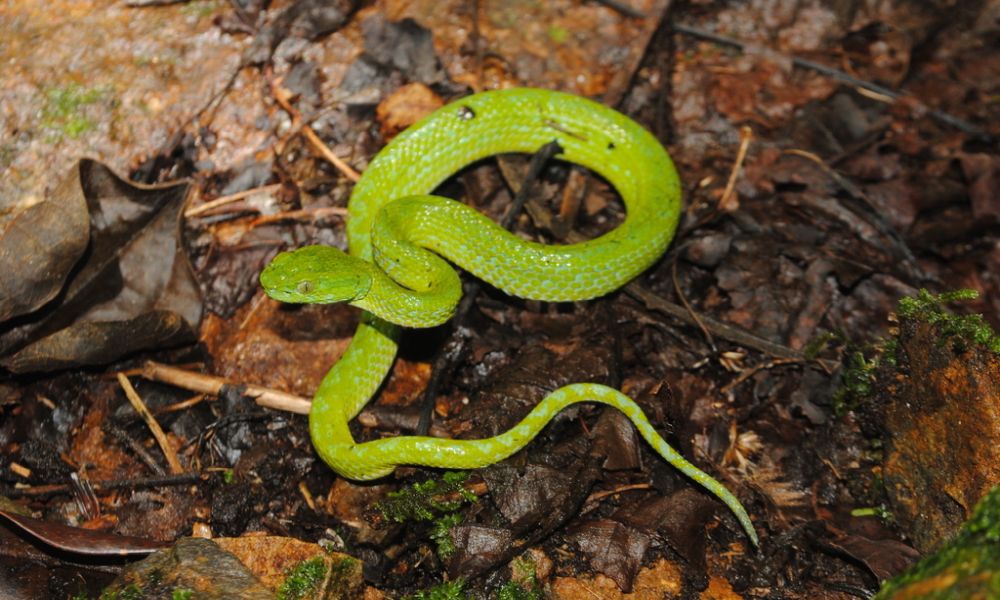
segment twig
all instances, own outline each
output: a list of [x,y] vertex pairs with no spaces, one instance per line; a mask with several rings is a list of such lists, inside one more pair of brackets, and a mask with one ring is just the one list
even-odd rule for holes
[[572,168],[564,186],[558,214],[553,221],[552,233],[558,240],[563,240],[570,232],[585,198],[589,192],[591,179],[589,171],[578,168]]
[[353,182],[357,182],[360,178],[360,174],[344,161],[335,155],[329,147],[325,144],[308,124],[304,123],[301,114],[289,101],[288,92],[280,87],[280,82],[272,80],[271,85],[272,95],[281,107],[291,116],[293,125],[301,125],[300,131],[313,148],[317,151],[330,163]]
[[186,410],[200,403],[205,400],[206,396],[207,395],[199,393],[185,400],[181,401],[162,407],[156,411],[157,414],[161,414],[180,411],[181,410]]
[[279,190],[283,185],[279,183],[259,187],[220,197],[195,207],[186,210],[184,214],[185,218],[191,218],[227,204],[233,203],[251,196],[258,194],[268,194]]
[[[124,489],[141,489],[155,487],[193,484],[204,478],[205,474],[194,472],[182,473],[182,474],[135,479],[97,481],[89,483],[95,493],[109,492]],[[3,496],[14,497],[41,497],[59,494],[69,494],[72,490],[71,484],[47,484],[27,487],[17,487],[3,491]]]
[[727,394],[736,387],[758,372],[764,370],[768,370],[778,366],[801,363],[804,359],[798,358],[773,358],[765,362],[743,370],[740,373],[736,378],[721,388],[720,393]]
[[192,391],[217,396],[221,395],[225,386],[237,388],[246,396],[254,399],[257,404],[263,407],[291,412],[298,414],[308,414],[311,403],[309,399],[272,389],[254,385],[240,385],[229,382],[222,378],[180,369],[152,361],[146,361],[141,374],[144,378],[165,383]]
[[307,218],[312,220],[330,215],[344,217],[348,216],[348,210],[344,207],[335,206],[331,207],[319,207],[315,208],[286,211],[270,215],[263,215],[258,217],[248,225],[250,229],[276,222],[291,220],[298,220]]
[[747,153],[749,145],[753,137],[752,129],[748,126],[742,126],[740,129],[740,143],[736,157],[729,177],[725,188],[719,202],[719,210],[726,212],[733,212],[739,208],[739,202],[734,192],[736,183]]
[[353,182],[357,182],[360,178],[360,174],[344,161],[335,155],[329,147],[323,142],[309,125],[303,125],[302,129],[302,133],[309,143],[330,163]]
[[[773,55],[787,57],[794,66],[815,71],[852,86],[867,90],[888,98],[894,101],[905,100],[928,114],[937,121],[971,135],[981,138],[990,143],[996,142],[996,137],[985,130],[963,119],[940,110],[931,108],[911,95],[882,86],[875,83],[859,79],[841,70],[810,60],[768,49]],[[732,38],[686,25],[673,23],[672,28],[679,33],[711,41],[723,45],[734,47],[744,52],[754,45],[741,42]]]
[[584,506],[589,505],[597,502],[605,497],[617,495],[623,492],[629,491],[650,489],[652,485],[648,483],[638,483],[632,484],[621,485],[611,489],[594,492],[584,501]]
[[891,243],[890,247],[896,250],[898,254],[896,258],[901,260],[907,278],[925,282],[932,281],[940,284],[937,278],[927,273],[923,270],[909,246],[897,230],[885,221],[877,208],[860,188],[839,173],[816,154],[801,149],[785,149],[781,153],[804,159],[813,163],[854,199],[858,200],[863,206],[865,215],[861,217],[876,228],[880,233],[888,238]]
[[150,412],[125,375],[118,372],[118,380],[129,401],[146,423],[165,456],[172,473],[177,474],[182,473],[184,470],[158,422]]
[[[798,351],[786,346],[762,338],[735,326],[702,315],[700,318],[704,325],[717,336],[730,342],[766,353],[777,357],[803,359],[802,354]],[[685,308],[662,298],[635,281],[626,285],[624,289],[630,295],[641,302],[648,308],[661,312],[678,319],[689,325],[697,326],[696,322]]]
[[717,352],[718,350],[713,337],[711,333],[705,325],[700,317],[690,304],[682,290],[677,275],[677,262],[673,261],[671,267],[671,278],[675,292],[680,299],[687,313],[702,332],[713,353]]
[[131,451],[157,476],[165,476],[166,474],[162,466],[147,450],[144,446],[131,436],[126,431],[119,427],[113,425],[108,428],[108,432]]

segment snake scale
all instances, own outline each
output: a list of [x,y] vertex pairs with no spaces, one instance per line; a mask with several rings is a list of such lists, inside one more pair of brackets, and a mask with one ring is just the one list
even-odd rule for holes
[[[281,301],[299,303],[347,302],[364,310],[360,326],[345,353],[330,370],[315,393],[309,420],[313,444],[324,461],[341,475],[356,480],[371,480],[390,474],[400,464],[459,469],[479,468],[502,460],[526,446],[561,409],[578,402],[599,402],[620,409],[634,424],[643,438],[669,463],[707,489],[731,509],[755,545],[758,539],[746,511],[731,492],[685,459],[663,440],[634,401],[611,387],[589,383],[570,384],[549,394],[516,426],[495,438],[464,441],[407,435],[356,444],[347,426],[377,391],[395,359],[399,327],[432,327],[450,319],[461,296],[461,280],[449,261],[508,294],[543,301],[580,301],[607,294],[633,279],[662,255],[674,234],[680,213],[681,189],[674,165],[661,144],[637,123],[609,108],[576,96],[544,90],[520,88],[479,93],[444,106],[400,134],[375,157],[354,188],[348,207],[348,253],[330,246],[310,246],[279,254],[259,276],[267,295]],[[562,148],[561,159],[592,169],[614,186],[626,206],[626,218],[617,228],[595,239],[573,245],[547,245],[521,240],[466,204],[428,194],[462,168],[478,160],[501,153],[531,153],[555,139]]]

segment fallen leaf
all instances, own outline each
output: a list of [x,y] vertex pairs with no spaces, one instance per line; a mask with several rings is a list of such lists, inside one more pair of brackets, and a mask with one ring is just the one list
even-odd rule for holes
[[54,548],[76,554],[99,556],[145,555],[164,547],[165,543],[149,539],[117,535],[94,530],[80,528],[21,515],[11,511],[0,509],[0,515],[36,539]]
[[0,287],[0,322],[36,310],[52,300],[63,287],[73,267],[79,260],[89,244],[90,228],[87,206],[81,189],[80,162],[46,200],[31,205],[17,214],[0,234],[0,271],[3,275]]
[[[101,163],[86,159],[79,162],[62,185],[67,204],[84,204],[89,212],[89,245],[77,264],[73,265],[57,300],[17,320],[13,326],[0,332],[0,354],[12,354],[0,362],[13,372],[45,371],[81,365],[105,364],[134,351],[153,349],[192,341],[202,313],[201,299],[178,234],[179,213],[188,187],[187,182],[149,186],[133,184],[121,178]],[[21,277],[21,272],[15,269],[12,277]]]
[[443,100],[427,86],[421,83],[411,83],[400,88],[380,103],[376,110],[376,116],[381,125],[381,134],[387,141],[400,132],[443,105]]

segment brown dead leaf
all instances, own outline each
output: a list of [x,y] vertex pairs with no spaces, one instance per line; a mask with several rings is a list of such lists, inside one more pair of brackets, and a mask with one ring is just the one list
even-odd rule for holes
[[81,188],[81,175],[82,163],[78,163],[46,200],[31,205],[16,215],[0,233],[0,271],[3,275],[0,287],[0,322],[36,310],[53,299],[63,287],[72,269],[87,248],[90,237],[90,226],[87,207]]
[[381,125],[380,129],[383,137],[388,140],[444,104],[442,98],[422,83],[412,83],[403,86],[381,102],[376,109],[376,116]]
[[164,311],[150,311],[132,319],[103,322],[80,322],[44,338],[9,357],[0,360],[0,364],[14,373],[21,373],[56,370],[75,366],[108,364],[121,356],[133,352],[188,343],[197,339],[194,330],[175,313]]
[[595,570],[604,574],[613,579],[624,592],[631,592],[634,579],[641,565],[642,558],[651,541],[649,536],[619,522],[607,519],[601,519],[586,523],[574,530],[570,537]]
[[[78,262],[68,267],[71,273],[62,285],[57,302],[51,302],[6,329],[0,328],[0,354],[20,349],[0,363],[14,372],[40,371],[107,363],[131,352],[190,342],[201,317],[202,303],[178,234],[179,213],[189,185],[185,182],[150,186],[134,184],[121,178],[100,162],[84,159],[76,165],[61,188],[68,197],[65,203],[85,205],[89,213],[89,233],[86,250]],[[10,276],[20,278],[22,272],[15,268]]]
[[71,526],[26,516],[9,511],[0,509],[0,515],[34,538],[54,548],[70,553],[95,556],[112,556],[145,555],[165,546],[162,542],[149,539],[124,536]]

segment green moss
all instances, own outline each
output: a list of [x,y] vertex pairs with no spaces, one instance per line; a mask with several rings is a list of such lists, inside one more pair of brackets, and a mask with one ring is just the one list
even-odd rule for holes
[[881,360],[882,352],[880,348],[874,347],[868,351],[873,355],[869,359],[864,350],[855,350],[847,354],[844,360],[845,364],[842,371],[840,387],[833,393],[833,408],[836,415],[841,416],[854,409],[872,393],[876,372]]
[[119,590],[115,591],[108,589],[103,591],[99,598],[101,600],[141,600],[143,597],[143,590],[136,584],[131,584]]
[[1000,354],[1000,338],[980,314],[966,315],[956,315],[948,311],[944,305],[952,302],[978,299],[978,291],[965,289],[934,295],[922,288],[915,298],[904,298],[899,301],[897,312],[901,318],[925,322],[939,327],[941,334],[941,344],[950,343],[957,351],[961,351],[972,345],[981,345],[995,353]]
[[533,561],[527,558],[520,558],[514,561],[512,568],[514,578],[503,585],[497,593],[497,600],[540,600],[545,597],[537,578],[535,565]]
[[540,600],[543,598],[536,582],[534,587],[530,587],[526,588],[521,582],[511,580],[504,584],[497,593],[497,600]]
[[[412,485],[398,491],[390,493],[386,499],[378,503],[375,507],[386,520],[401,523],[409,521],[431,521],[444,514],[455,512],[466,504],[476,501],[477,497],[462,486],[468,478],[468,473],[459,471],[445,473],[440,479],[434,479]],[[458,496],[456,499],[444,499]]]
[[235,474],[233,469],[227,469],[222,472],[222,479],[225,484],[231,484],[235,479]]
[[75,83],[64,86],[48,88],[44,90],[45,101],[41,111],[41,124],[43,128],[56,131],[71,138],[75,138],[85,132],[94,128],[96,124],[83,113],[83,107],[103,100],[109,93],[108,88],[87,88]]
[[467,600],[468,597],[464,591],[465,583],[463,579],[457,579],[439,584],[427,590],[420,591],[410,596],[406,596],[403,600]]
[[327,574],[327,566],[323,557],[319,556],[312,559],[304,561],[289,571],[284,582],[277,592],[277,599],[282,600],[298,600],[306,597],[314,591],[324,580]]
[[189,2],[181,6],[180,10],[182,14],[200,19],[214,15],[215,13],[223,4],[216,0],[197,0],[199,1]]
[[511,565],[512,579],[501,586],[496,596],[497,600],[541,600],[545,596],[538,581],[536,566],[529,554],[525,554],[513,561]]
[[808,342],[802,351],[803,356],[808,360],[814,360],[833,343],[843,343],[846,339],[843,333],[827,331],[814,338]]
[[561,44],[566,42],[569,37],[569,32],[566,28],[558,26],[550,26],[547,32],[549,39],[556,44]]
[[[971,517],[960,529],[957,535],[937,552],[926,557],[899,576],[885,583],[879,593],[875,596],[875,600],[889,600],[898,593],[905,598],[921,598],[925,600],[957,600],[969,598],[1000,598],[1000,511],[1000,487],[995,487],[979,502]],[[912,584],[916,587],[907,591]]]
[[179,588],[172,591],[171,600],[192,600],[194,592],[190,589],[183,588]]
[[437,546],[437,554],[443,560],[450,558],[457,549],[450,534],[450,530],[461,523],[464,520],[461,514],[455,513],[440,517],[434,521],[430,536]]
[[884,521],[890,522],[894,519],[892,514],[885,505],[880,505],[873,507],[857,508],[850,511],[851,516],[856,517],[876,517]]
[[[978,297],[978,291],[965,289],[935,295],[922,288],[915,297],[903,297],[898,303],[896,314],[899,319],[923,322],[936,326],[940,333],[939,344],[950,344],[955,351],[962,351],[973,345],[981,345],[991,351],[1000,354],[1000,338],[991,328],[982,315],[956,315],[945,308],[948,303],[972,300]],[[896,367],[898,360],[898,338],[891,337],[877,340],[867,346],[849,351],[845,356],[840,388],[834,393],[833,406],[836,414],[841,415],[855,408],[872,393],[876,372],[882,366]],[[820,336],[814,344],[808,345],[804,353],[807,357],[820,351],[837,336],[830,337]]]

